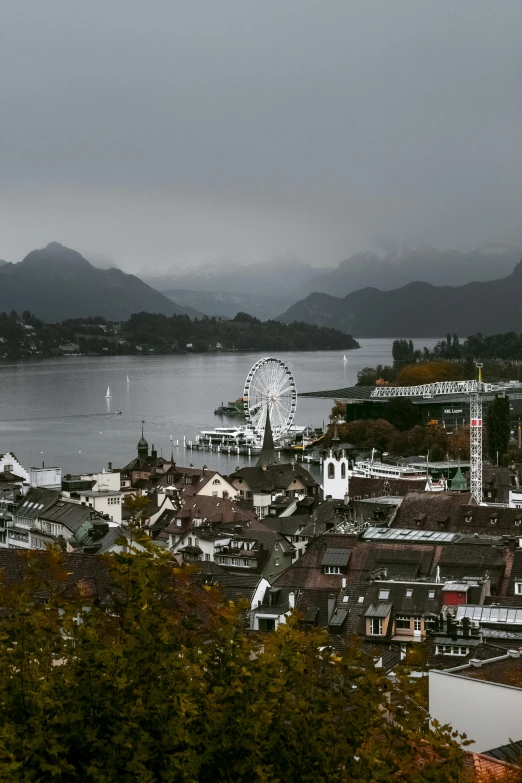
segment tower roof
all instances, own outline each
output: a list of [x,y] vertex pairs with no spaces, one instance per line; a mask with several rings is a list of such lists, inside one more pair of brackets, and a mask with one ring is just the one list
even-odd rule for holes
[[275,449],[274,444],[269,411],[269,407],[267,404],[267,408],[263,442],[262,449],[256,464],[258,466],[265,466],[276,463],[278,461]]
[[141,437],[139,441],[138,442],[137,447],[138,449],[147,448],[148,450],[148,443],[144,437],[143,426],[144,422],[142,420],[142,426]]
[[467,482],[463,474],[459,465],[453,477],[449,483],[449,489],[457,491],[462,491],[467,489]]

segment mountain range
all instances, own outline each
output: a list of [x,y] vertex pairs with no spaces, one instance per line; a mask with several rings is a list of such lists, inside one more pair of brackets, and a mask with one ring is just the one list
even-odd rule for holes
[[179,314],[200,315],[194,311],[182,308],[135,276],[116,269],[100,269],[95,267],[77,252],[52,241],[44,249],[31,251],[20,263],[6,263],[0,266],[0,312],[14,310],[22,312],[27,310],[47,322],[61,321],[65,319],[100,315],[110,320],[119,321],[128,319],[132,313],[143,311],[168,315]]
[[422,282],[416,282],[388,291],[383,291],[369,287],[350,293],[342,298],[323,293],[314,293],[290,307],[276,319],[285,322],[302,321],[313,324],[337,328],[356,337],[439,337],[449,332],[464,336],[476,333],[493,334],[522,331],[522,260],[507,277],[486,282],[474,282],[459,286],[436,286]]
[[519,250],[508,246],[489,245],[469,252],[441,251],[427,247],[407,248],[385,254],[367,252],[353,255],[333,269],[315,266],[293,257],[285,256],[267,261],[244,264],[223,259],[187,270],[173,270],[160,274],[145,269],[138,273],[147,283],[183,306],[191,306],[209,315],[232,317],[241,309],[261,319],[275,318],[293,303],[315,292],[342,296],[369,286],[384,290],[390,290],[415,281],[452,286],[462,285],[474,280],[485,281],[491,279],[493,269],[499,278],[509,274],[519,259]]

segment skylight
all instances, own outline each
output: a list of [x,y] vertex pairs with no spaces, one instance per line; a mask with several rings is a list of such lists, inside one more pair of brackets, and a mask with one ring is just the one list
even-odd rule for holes
[[390,592],[389,589],[383,589],[379,591],[379,600],[387,600],[389,597]]
[[413,594],[413,590],[411,589],[407,589],[406,592],[406,597],[411,598]]

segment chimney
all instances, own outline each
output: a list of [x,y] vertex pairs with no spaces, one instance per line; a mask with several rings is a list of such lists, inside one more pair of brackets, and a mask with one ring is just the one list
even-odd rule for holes
[[112,466],[112,462],[109,461],[108,464],[108,472],[112,472],[113,468]]
[[337,597],[333,594],[328,595],[328,623],[329,623],[332,617],[335,610],[336,598]]
[[157,452],[155,449],[154,443],[153,445],[152,443],[151,455],[151,459],[157,459]]
[[291,591],[288,596],[289,606],[290,609],[294,609],[295,607],[295,593],[292,591]]

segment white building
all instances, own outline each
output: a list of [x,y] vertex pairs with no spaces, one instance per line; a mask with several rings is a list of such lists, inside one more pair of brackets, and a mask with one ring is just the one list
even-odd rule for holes
[[29,487],[29,483],[30,479],[28,471],[23,467],[13,452],[6,452],[0,455],[0,473],[10,473],[22,479],[22,485],[25,492]]
[[474,740],[471,750],[479,753],[508,744],[522,736],[522,660],[520,650],[509,650],[506,654],[484,660],[473,659],[467,664],[443,671],[433,670],[429,671],[429,715],[441,724],[450,724],[454,730],[466,734],[468,738]]
[[108,516],[110,526],[120,525],[122,521],[122,510],[125,493],[120,490],[120,472],[104,472],[92,474],[86,474],[76,477],[64,476],[64,489],[63,494],[69,501],[87,506],[102,515]]
[[60,490],[61,488],[62,475],[61,468],[57,467],[46,467],[42,466],[42,468],[30,467],[29,471],[31,488],[42,488],[54,490]]
[[349,484],[348,472],[349,464],[344,450],[339,453],[337,453],[330,449],[323,463],[323,493],[325,499],[343,500],[348,494]]

